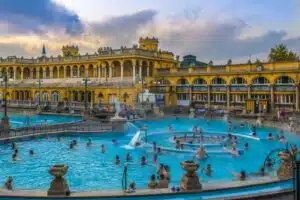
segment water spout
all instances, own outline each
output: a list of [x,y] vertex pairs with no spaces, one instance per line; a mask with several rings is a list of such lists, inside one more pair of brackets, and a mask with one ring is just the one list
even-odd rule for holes
[[138,130],[131,140],[129,144],[129,146],[134,147],[138,144],[136,143],[139,143],[141,138],[140,137],[141,132],[142,131]]

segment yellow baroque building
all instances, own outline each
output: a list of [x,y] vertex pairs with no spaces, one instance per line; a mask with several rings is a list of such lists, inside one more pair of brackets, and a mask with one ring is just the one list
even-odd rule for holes
[[[197,61],[195,56],[189,55],[183,57],[183,61],[179,62],[179,56],[175,56],[172,52],[159,50],[159,39],[146,37],[139,40],[139,45],[134,45],[130,48],[124,47],[113,49],[109,47],[99,48],[97,53],[90,55],[80,55],[78,46],[63,46],[62,51],[62,56],[52,57],[47,57],[44,49],[41,57],[29,59],[14,57],[0,58],[0,71],[9,75],[9,83],[6,92],[7,98],[11,104],[20,103],[36,102],[38,99],[43,102],[83,102],[85,98],[84,93],[87,88],[87,100],[92,104],[102,104],[111,103],[118,99],[128,105],[136,104],[138,94],[147,87],[151,93],[156,93],[156,103],[164,106],[183,105],[188,105],[219,108],[231,110],[239,109],[254,112],[270,111],[282,108],[292,110],[299,110],[299,82],[300,62],[261,63],[255,64],[249,61],[245,64],[233,64],[230,60],[224,65],[215,65],[211,62],[207,64]],[[0,96],[2,100],[5,88],[2,83]],[[83,80],[86,76],[89,80],[86,89]]]

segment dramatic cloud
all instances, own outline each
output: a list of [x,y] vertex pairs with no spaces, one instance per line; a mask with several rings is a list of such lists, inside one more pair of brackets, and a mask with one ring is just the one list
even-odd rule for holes
[[73,13],[62,6],[55,3],[50,0],[32,0],[28,1],[20,0],[0,0],[0,21],[5,23],[6,22],[10,25],[9,30],[18,33],[26,33],[30,32],[39,33],[46,33],[49,29],[60,28],[65,30],[67,34],[71,34],[72,35],[82,33],[83,29],[83,25],[79,18],[77,14]]
[[96,35],[101,38],[105,38],[108,43],[113,46],[129,45],[138,38],[137,31],[147,24],[152,21],[157,12],[153,10],[145,10],[129,15],[125,15],[111,18],[104,22],[90,25],[90,30],[91,35]]

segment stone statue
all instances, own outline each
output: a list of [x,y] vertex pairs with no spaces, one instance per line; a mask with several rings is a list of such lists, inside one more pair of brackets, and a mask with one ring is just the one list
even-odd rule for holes
[[280,152],[278,155],[281,160],[283,161],[280,165],[278,170],[277,171],[277,175],[279,179],[288,179],[293,177],[293,157],[291,153],[289,152]]

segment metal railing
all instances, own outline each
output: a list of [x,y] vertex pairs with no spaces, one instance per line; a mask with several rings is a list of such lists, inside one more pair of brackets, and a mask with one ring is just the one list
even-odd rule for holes
[[101,123],[85,123],[75,122],[73,123],[62,124],[48,125],[43,125],[28,127],[24,127],[20,128],[10,129],[8,134],[4,134],[4,132],[0,131],[0,138],[9,137],[16,137],[32,135],[45,135],[51,133],[59,133],[80,132],[102,132],[111,131],[113,130],[113,126],[111,122]]

